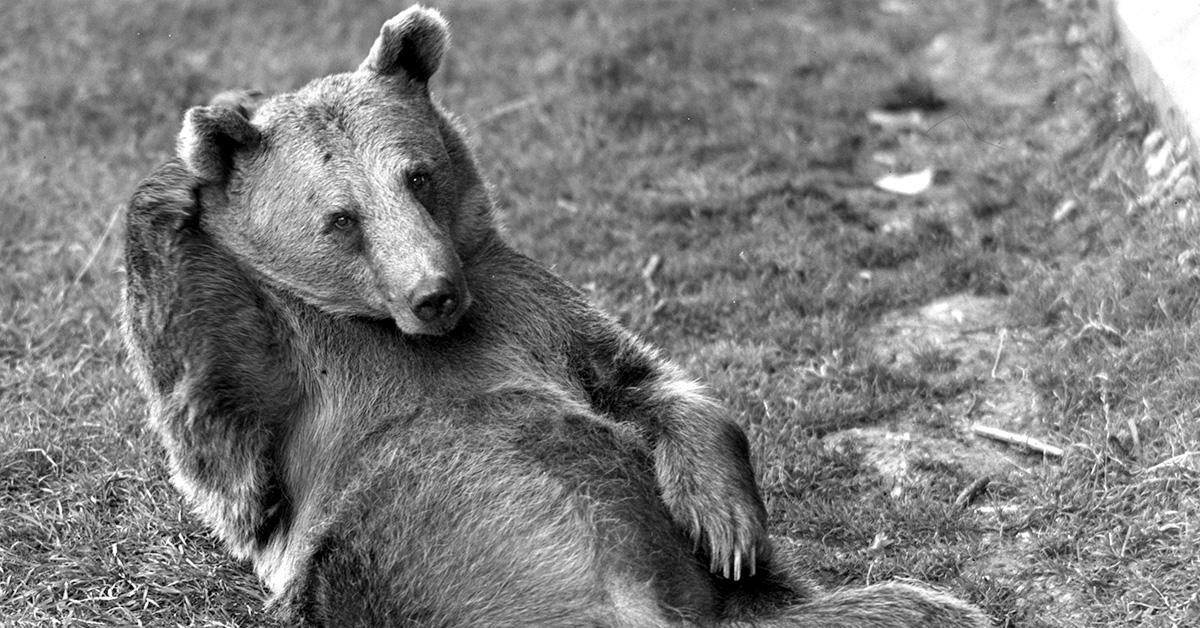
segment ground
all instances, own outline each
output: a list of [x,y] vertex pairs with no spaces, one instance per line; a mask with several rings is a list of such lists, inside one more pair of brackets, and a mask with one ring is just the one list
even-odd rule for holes
[[[1195,174],[1130,87],[1091,3],[1080,0],[867,0],[583,2],[462,0],[440,4],[454,28],[454,46],[432,88],[468,124],[512,239],[712,385],[750,435],[775,534],[807,555],[815,576],[829,587],[911,577],[947,589],[984,607],[998,626],[1174,626],[1200,622],[1199,445],[1200,269]],[[279,6],[218,0],[190,3],[14,0],[0,5],[0,217],[0,403],[0,615],[8,625],[267,625],[259,584],[197,525],[166,480],[162,451],[144,428],[144,408],[125,367],[114,316],[120,285],[120,208],[139,177],[170,154],[183,110],[226,88],[291,89],[318,75],[356,67],[382,21],[403,7],[363,0]],[[1034,454],[973,435],[973,425],[998,427],[1061,447],[1063,456]],[[925,172],[929,186],[909,196],[875,186],[880,177]],[[988,487],[973,498],[959,494],[984,477]]]

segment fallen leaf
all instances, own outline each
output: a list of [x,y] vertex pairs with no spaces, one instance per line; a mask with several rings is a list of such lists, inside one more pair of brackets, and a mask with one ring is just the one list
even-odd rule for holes
[[933,182],[934,176],[934,168],[927,168],[913,173],[887,175],[878,179],[874,182],[875,186],[883,190],[897,194],[908,195],[920,194],[929,188]]
[[867,115],[868,122],[887,130],[900,130],[921,129],[926,126],[924,118],[919,110],[911,109],[896,111],[889,111],[878,109],[868,110]]
[[886,548],[895,542],[887,537],[886,534],[882,532],[878,532],[867,549],[868,552],[877,554],[883,552]]

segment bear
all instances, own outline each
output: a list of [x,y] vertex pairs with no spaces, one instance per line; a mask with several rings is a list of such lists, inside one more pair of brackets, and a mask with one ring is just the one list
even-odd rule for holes
[[127,205],[121,327],[133,371],[147,402],[150,426],[166,450],[172,482],[236,559],[248,559],[271,595],[269,605],[288,622],[314,626],[986,626],[980,611],[948,595],[901,583],[824,593],[809,585],[792,558],[774,552],[745,434],[704,388],[547,269],[506,244],[497,226],[494,205],[458,122],[433,100],[428,88],[449,43],[449,27],[437,11],[414,5],[386,22],[360,67],[257,102],[228,95],[186,112],[173,158],[145,177]]

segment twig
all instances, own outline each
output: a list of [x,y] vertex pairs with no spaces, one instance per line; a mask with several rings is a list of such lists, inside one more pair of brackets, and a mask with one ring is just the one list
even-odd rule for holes
[[1008,444],[1021,446],[1047,456],[1062,457],[1064,453],[1063,449],[1038,439],[996,428],[977,424],[971,426],[972,432],[976,435]]
[[647,261],[641,272],[641,276],[644,282],[646,288],[651,296],[658,294],[658,289],[654,281],[654,277],[662,265],[662,256],[658,254],[652,254]]
[[[104,230],[95,244],[88,258],[83,265],[77,272],[70,283],[60,288],[56,296],[57,305],[55,307],[60,315],[65,308],[68,298],[79,285],[82,279],[91,268],[95,262],[123,212],[123,206],[119,204],[114,207]],[[41,331],[42,336],[48,335],[52,327],[56,325],[61,325],[61,316],[49,317],[47,324]]]
[[954,503],[957,508],[964,508],[971,504],[975,499],[985,491],[990,483],[990,477],[986,476],[982,476],[974,481],[959,493]]
[[59,471],[59,464],[53,460],[46,451],[45,449],[39,448],[26,449],[24,453],[36,453],[41,455],[53,468],[55,472]]
[[538,99],[533,96],[504,103],[496,107],[479,117],[476,124],[481,125],[487,123],[511,113],[538,103]]
[[997,371],[1000,365],[1005,342],[1007,335],[1007,329],[1001,329],[999,343],[990,375],[992,379],[997,379]]
[[1140,436],[1137,424],[1133,417],[1129,417],[1127,423],[1130,430],[1132,444],[1131,445],[1132,453],[1135,459],[1140,459],[1142,454]]
[[1200,452],[1191,451],[1180,454],[1165,460],[1147,468],[1142,472],[1147,473],[1152,473],[1168,469],[1184,469],[1193,471],[1200,470]]
[[68,292],[77,286],[85,274],[91,268],[117,222],[123,208],[119,205],[113,209],[108,222],[102,234],[95,244],[92,251],[84,264],[75,275],[68,289]]

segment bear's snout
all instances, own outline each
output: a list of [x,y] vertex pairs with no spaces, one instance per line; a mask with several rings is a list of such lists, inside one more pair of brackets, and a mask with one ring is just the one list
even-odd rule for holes
[[462,291],[457,283],[444,276],[436,276],[421,280],[408,295],[408,303],[411,310],[418,320],[424,323],[441,323],[448,328],[453,326],[463,300]]
[[438,241],[439,232],[429,229],[430,237],[424,242],[418,241],[414,246],[397,246],[397,242],[405,242],[403,238],[379,234],[377,239],[387,245],[374,248],[377,254],[370,259],[377,284],[376,298],[382,298],[385,309],[403,333],[411,335],[442,335],[454,329],[471,303],[471,297],[461,263],[451,246]]

